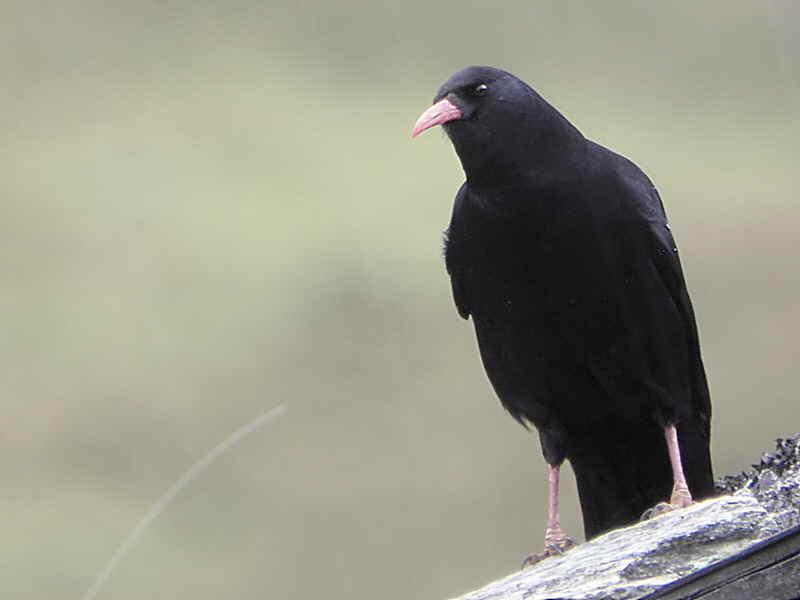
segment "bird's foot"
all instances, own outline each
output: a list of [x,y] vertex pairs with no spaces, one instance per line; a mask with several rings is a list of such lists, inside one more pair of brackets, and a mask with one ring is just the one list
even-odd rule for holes
[[644,521],[674,510],[687,507],[694,503],[687,486],[676,485],[673,489],[669,502],[661,502],[644,512],[640,520]]
[[676,486],[673,489],[670,500],[670,505],[676,508],[684,508],[693,504],[693,500],[688,488],[685,486]]
[[544,548],[542,552],[532,554],[526,557],[521,565],[523,569],[534,565],[548,557],[562,554],[577,544],[575,540],[566,535],[560,528],[548,528],[545,533]]
[[665,513],[670,512],[677,508],[666,502],[661,502],[656,505],[646,510],[640,517],[640,521],[644,521],[649,520],[655,517]]

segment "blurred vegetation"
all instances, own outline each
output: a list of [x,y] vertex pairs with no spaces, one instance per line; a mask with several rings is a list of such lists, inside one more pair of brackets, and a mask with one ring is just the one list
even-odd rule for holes
[[[146,510],[190,465],[237,427],[283,401],[290,413],[239,444],[187,487],[154,523],[100,591],[99,598],[208,598],[303,597],[399,599],[449,597],[504,574],[540,545],[544,522],[545,472],[537,441],[504,414],[481,371],[470,325],[455,316],[440,255],[442,233],[462,174],[448,141],[431,132],[411,143],[409,129],[443,79],[466,63],[507,67],[534,85],[589,136],[635,159],[656,182],[669,211],[695,302],[715,404],[714,455],[718,474],[742,470],[777,436],[797,431],[799,298],[797,201],[800,5],[789,0],[646,3],[642,2],[509,1],[501,3],[233,2],[166,0],[112,3],[5,2],[0,27],[5,88],[0,100],[3,135],[0,300],[6,326],[0,342],[3,411],[1,592],[16,599],[78,598]],[[574,488],[565,489],[569,530],[580,532]]]

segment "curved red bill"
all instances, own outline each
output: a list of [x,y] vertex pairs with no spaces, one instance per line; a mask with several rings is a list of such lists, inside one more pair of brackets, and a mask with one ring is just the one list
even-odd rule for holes
[[423,112],[416,122],[412,131],[411,137],[413,138],[428,128],[453,120],[460,119],[462,114],[459,108],[446,98],[444,98]]

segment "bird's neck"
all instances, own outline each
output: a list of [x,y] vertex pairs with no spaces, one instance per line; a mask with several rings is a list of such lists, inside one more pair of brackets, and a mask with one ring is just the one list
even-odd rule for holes
[[517,129],[484,141],[478,148],[472,144],[454,144],[469,185],[473,190],[484,187],[512,186],[522,177],[549,180],[561,170],[574,164],[586,149],[586,140],[579,130],[554,108],[545,121],[537,121],[536,126],[526,127],[524,123]]

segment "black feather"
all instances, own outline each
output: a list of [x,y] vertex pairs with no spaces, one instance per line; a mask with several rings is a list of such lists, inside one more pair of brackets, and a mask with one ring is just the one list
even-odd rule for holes
[[[447,98],[461,109],[462,118],[443,124],[461,160],[467,180],[457,194],[446,238],[445,257],[458,314],[473,320],[483,364],[500,401],[519,423],[532,423],[539,432],[546,461],[555,465],[568,458],[576,474],[587,538],[638,519],[644,510],[669,496],[672,480],[662,426],[676,424],[689,487],[696,499],[714,493],[709,447],[711,407],[694,315],[674,242],[659,195],[646,175],[631,161],[589,140],[529,86],[509,73],[487,67],[470,67],[455,74],[440,89],[435,99]],[[489,90],[479,97],[467,91],[485,83]]]

